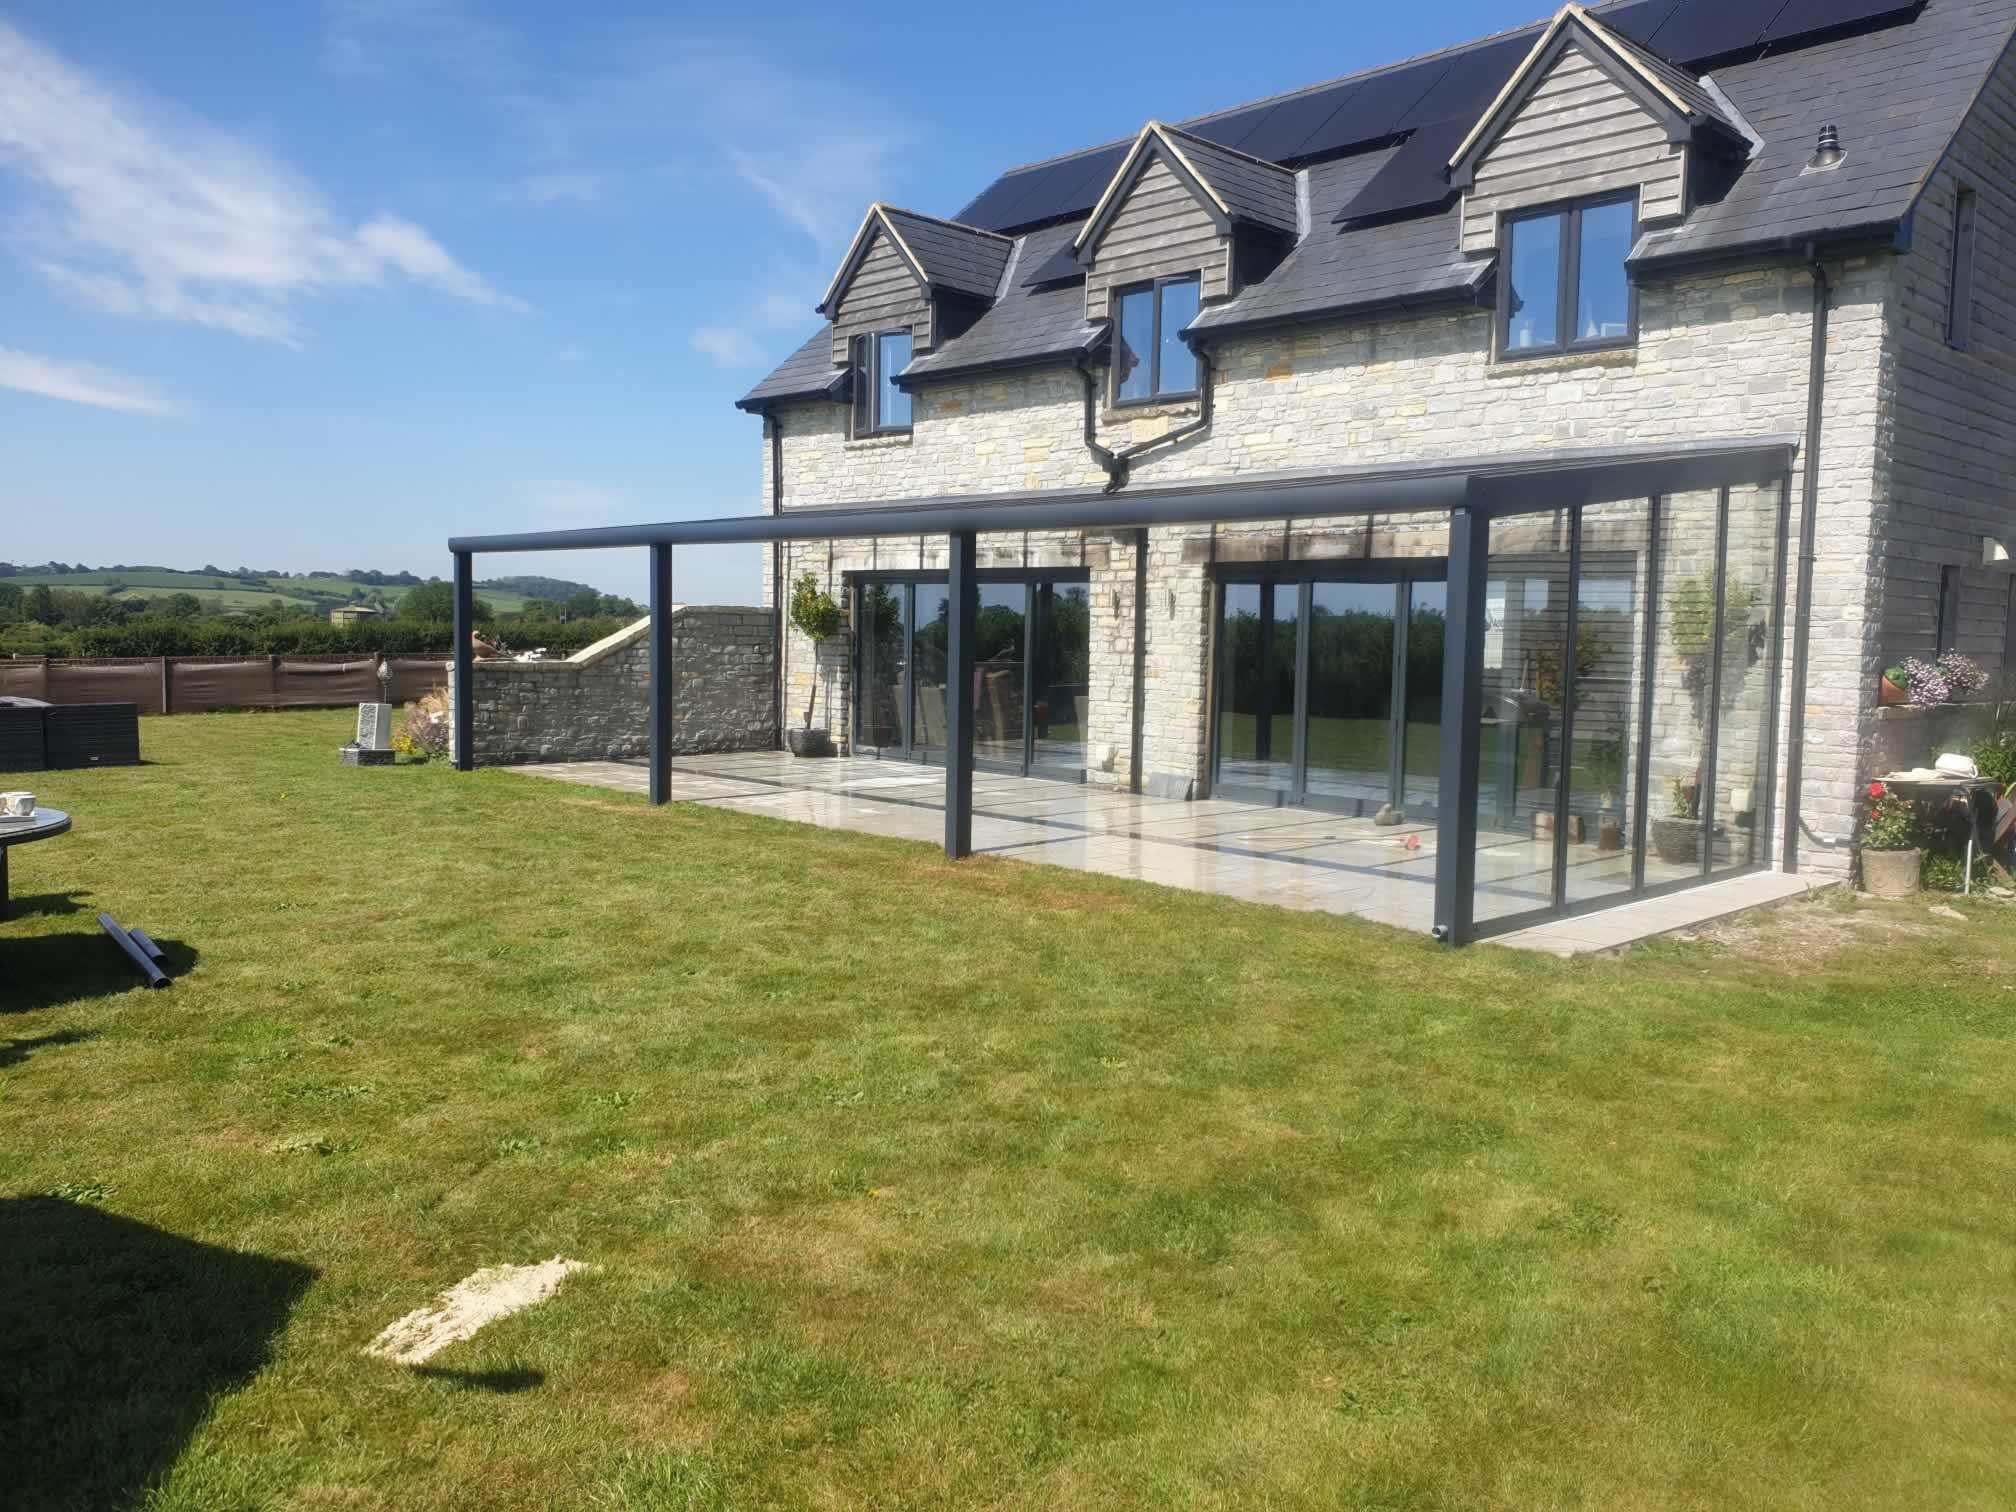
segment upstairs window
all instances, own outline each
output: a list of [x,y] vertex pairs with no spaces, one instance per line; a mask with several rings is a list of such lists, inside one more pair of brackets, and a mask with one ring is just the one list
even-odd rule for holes
[[1199,387],[1198,359],[1181,338],[1181,332],[1199,315],[1200,283],[1195,274],[1119,290],[1113,296],[1116,307],[1114,343],[1114,402],[1120,405],[1195,396]]
[[1507,219],[1500,291],[1499,353],[1506,358],[1628,346],[1636,340],[1636,304],[1625,267],[1635,236],[1635,197],[1593,200]]
[[1962,188],[1957,194],[1955,206],[1953,253],[1949,284],[1949,305],[1947,315],[1946,341],[1952,347],[1963,350],[1967,347],[1971,314],[1977,216],[1975,191]]
[[854,433],[858,436],[909,432],[912,427],[912,397],[896,385],[894,379],[909,364],[912,354],[912,337],[907,329],[854,337]]

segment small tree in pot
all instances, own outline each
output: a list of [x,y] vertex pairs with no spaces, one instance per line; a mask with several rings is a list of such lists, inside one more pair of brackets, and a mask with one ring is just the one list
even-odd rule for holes
[[1889,791],[1882,782],[1872,782],[1867,790],[1868,808],[1861,840],[1861,864],[1864,889],[1876,897],[1901,898],[1912,896],[1918,890],[1922,860],[1917,813],[1911,802]]
[[833,743],[828,729],[813,727],[824,673],[819,661],[820,646],[840,633],[844,625],[844,613],[834,598],[821,587],[813,573],[807,571],[795,581],[789,607],[789,617],[792,625],[812,642],[814,649],[812,689],[803,728],[786,731],[787,747],[796,756],[824,756],[833,754]]

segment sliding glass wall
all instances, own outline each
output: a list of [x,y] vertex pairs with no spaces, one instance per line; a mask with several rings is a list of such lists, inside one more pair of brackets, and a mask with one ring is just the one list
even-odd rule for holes
[[[976,763],[985,769],[1082,779],[1085,765],[1084,712],[1089,686],[1089,587],[1084,580],[1049,572],[1039,574],[987,574],[979,585],[978,634],[972,700]],[[854,582],[856,679],[855,746],[862,754],[941,763],[945,757],[949,599],[945,582],[919,575],[866,576]]]
[[1784,521],[1782,488],[1775,484],[1504,517],[1491,521],[1485,597],[1474,922],[1483,935],[1692,883],[1762,862],[1771,799]]

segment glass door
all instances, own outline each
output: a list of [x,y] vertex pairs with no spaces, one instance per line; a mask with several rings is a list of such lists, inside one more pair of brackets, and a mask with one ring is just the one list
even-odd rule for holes
[[906,675],[908,661],[909,585],[870,580],[860,586],[857,611],[860,655],[855,743],[859,749],[876,752],[906,753],[910,745],[907,722]]
[[1021,772],[1025,763],[1027,684],[1028,585],[1020,583],[983,583],[979,586],[974,686],[971,691],[975,762],[984,766]]
[[1446,595],[1442,581],[1414,578],[1388,570],[1296,580],[1223,581],[1218,631],[1215,795],[1245,800],[1300,805],[1370,817],[1391,805],[1414,822],[1434,817],[1439,795],[1441,663]]
[[1032,590],[1030,766],[1056,769],[1082,774],[1086,766],[1085,720],[1089,689],[1090,591],[1084,583],[1038,581]]

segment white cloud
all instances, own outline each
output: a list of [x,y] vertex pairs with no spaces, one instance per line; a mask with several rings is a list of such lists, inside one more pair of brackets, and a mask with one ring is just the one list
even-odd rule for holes
[[180,407],[144,381],[82,363],[70,362],[0,347],[0,387],[37,395],[130,413],[166,417],[181,414]]
[[533,207],[546,207],[564,204],[591,205],[602,199],[609,186],[606,176],[591,172],[564,171],[527,174],[518,180],[505,194],[506,201]]
[[323,65],[333,76],[355,79],[384,79],[414,64],[437,64],[465,77],[503,84],[521,75],[524,53],[512,33],[472,16],[453,0],[331,0],[323,51]]
[[526,306],[462,265],[418,225],[384,212],[353,228],[345,224],[306,180],[254,148],[222,132],[115,91],[0,21],[0,168],[12,169],[29,191],[10,234],[52,286],[78,303],[107,313],[198,324],[261,340],[299,342],[301,333],[290,306],[304,296],[337,289],[382,287],[394,276],[476,304],[521,311]]
[[526,500],[534,510],[542,513],[575,517],[605,517],[615,515],[630,508],[630,496],[622,490],[575,480],[550,479],[529,481],[522,487]]

